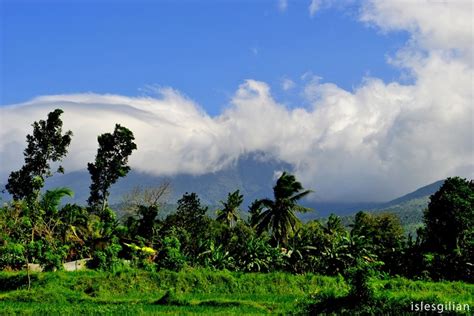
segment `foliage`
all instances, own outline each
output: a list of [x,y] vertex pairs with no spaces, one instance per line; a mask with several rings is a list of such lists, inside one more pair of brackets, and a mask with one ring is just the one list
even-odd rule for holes
[[346,278],[347,282],[350,287],[349,295],[355,299],[361,302],[369,303],[373,298],[374,294],[374,290],[370,282],[370,278],[375,275],[375,270],[376,266],[381,264],[367,257],[365,258],[358,258],[354,266],[349,269],[346,274]]
[[[413,304],[422,302],[431,306],[434,304],[437,306],[441,303],[451,302],[453,304],[468,304],[472,308],[474,302],[472,297],[473,285],[457,282],[436,282],[414,281],[402,278],[394,278],[387,280],[382,280],[375,278],[370,278],[366,285],[372,293],[369,301],[360,299],[353,295],[350,288],[337,291],[330,287],[321,289],[310,295],[300,303],[298,313],[325,315],[411,315],[416,311],[412,309]],[[449,311],[443,306],[443,314],[451,315],[468,314],[473,310]],[[433,312],[434,315],[440,312]]]
[[385,263],[384,270],[393,273],[399,273],[402,268],[402,261],[398,259],[402,253],[405,240],[404,232],[399,220],[395,215],[382,213],[380,214],[373,214],[362,212],[356,213],[355,222],[351,231],[351,235],[364,238],[368,245],[373,245],[373,251],[377,258]]
[[203,241],[209,239],[209,234],[210,220],[206,215],[208,208],[202,206],[199,198],[196,193],[185,193],[180,200],[179,199],[176,213],[167,216],[163,224],[162,230],[165,235],[174,230],[174,234],[179,240],[184,254],[195,263],[199,254],[203,251],[199,246],[203,244]]
[[[33,281],[33,287],[27,292],[25,278],[21,276],[3,281],[0,272],[0,308],[10,308],[1,301],[22,302],[93,304],[99,302],[130,303],[141,308],[164,312],[164,308],[183,307],[205,311],[221,308],[225,313],[231,308],[250,312],[293,312],[292,308],[278,308],[278,299],[285,299],[289,307],[310,290],[316,293],[301,303],[304,311],[314,313],[342,313],[383,314],[391,309],[403,314],[410,299],[421,298],[432,302],[445,297],[430,285],[426,295],[414,295],[424,284],[401,279],[392,284],[390,278],[396,275],[425,280],[473,280],[474,244],[473,181],[450,177],[432,197],[424,219],[426,227],[419,230],[416,239],[405,236],[399,218],[393,214],[358,213],[349,232],[339,217],[333,214],[325,221],[301,222],[295,213],[309,211],[298,202],[309,193],[293,175],[284,172],[273,187],[274,198],[257,200],[250,205],[248,222],[238,218],[244,198],[239,190],[228,193],[216,220],[207,216],[208,208],[202,204],[196,193],[185,193],[178,202],[176,211],[164,218],[163,201],[169,189],[169,183],[149,188],[138,188],[129,194],[123,204],[126,216],[119,220],[114,210],[107,202],[110,186],[129,172],[128,157],[136,148],[132,131],[117,124],[113,134],[99,135],[99,147],[95,162],[88,165],[92,181],[88,208],[73,204],[63,204],[61,199],[74,193],[67,188],[57,188],[41,192],[44,179],[51,175],[50,163],[63,159],[72,133],[62,134],[61,109],[48,115],[48,120],[33,124],[34,134],[27,137],[28,147],[25,151],[25,166],[12,176],[9,186],[16,199],[0,208],[0,270],[22,270],[26,265],[28,285]],[[40,264],[45,271],[61,270],[64,261],[92,257],[88,267],[98,270],[85,272],[81,281],[62,273],[31,275],[29,267],[31,263]],[[251,302],[259,294],[278,297],[275,301]],[[408,287],[404,296],[397,296],[393,288]],[[472,286],[460,283],[461,293],[472,292]],[[18,189],[19,182],[30,185],[29,189]],[[448,283],[439,282],[440,286],[453,290]],[[315,277],[311,272],[335,277]],[[218,293],[230,294],[219,298]]]
[[248,209],[249,216],[248,220],[248,224],[252,227],[256,227],[258,223],[260,215],[262,211],[263,206],[261,200],[254,200],[250,205]]
[[470,181],[457,177],[445,179],[446,180],[438,191],[430,197],[430,202],[424,216],[425,228],[422,232],[423,242],[423,248],[429,253],[433,253],[434,257],[434,262],[431,276],[436,278],[461,279],[474,281],[474,272],[473,268],[474,262],[474,181]]
[[122,247],[118,242],[117,238],[113,238],[111,243],[107,245],[102,249],[95,251],[91,261],[88,262],[89,266],[96,269],[103,271],[114,271],[122,266],[123,262],[117,257]]
[[88,170],[91,175],[92,183],[90,187],[90,196],[88,200],[89,206],[97,212],[101,213],[106,209],[110,186],[116,182],[120,177],[124,177],[129,172],[130,168],[127,164],[128,158],[137,147],[133,141],[134,137],[132,131],[116,123],[113,134],[107,133],[102,134],[98,138],[99,147],[97,153],[96,158],[94,163],[88,163]]
[[474,226],[474,181],[469,181],[458,177],[453,178],[449,178],[445,181],[440,190],[430,197],[430,202],[426,211],[424,219],[426,226],[424,234],[426,247],[430,250],[441,253],[450,253],[455,249],[462,247],[468,240],[468,234],[471,233]]
[[300,199],[312,192],[309,190],[304,190],[300,182],[296,181],[296,179],[293,175],[283,172],[273,189],[274,195],[274,200],[266,199],[259,200],[263,210],[258,216],[256,226],[259,232],[266,231],[270,231],[272,237],[277,244],[284,246],[287,244],[288,239],[296,230],[301,221],[296,217],[295,212],[306,212],[311,210],[296,204]]
[[235,259],[230,255],[229,251],[226,250],[222,244],[216,246],[214,241],[208,242],[207,250],[198,255],[203,266],[215,269],[221,269],[219,270],[226,269],[231,270],[235,269]]
[[21,268],[21,266],[25,264],[24,251],[25,253],[25,247],[22,243],[9,242],[4,245],[0,246],[0,270],[13,269],[17,269]]
[[[63,134],[62,129],[63,122],[61,121],[60,116],[64,111],[57,109],[49,113],[46,121],[42,120],[33,123],[33,134],[28,134],[26,138],[27,140],[27,147],[24,151],[24,155],[25,163],[20,170],[12,172],[9,177],[6,187],[7,191],[12,195],[15,200],[26,198],[34,199],[39,194],[39,190],[43,187],[45,178],[52,175],[51,170],[50,163],[53,162],[61,161],[67,153],[67,148],[71,142],[72,132],[68,131]],[[56,171],[63,172],[63,169],[60,165]]]
[[164,238],[162,248],[157,256],[157,260],[159,268],[171,270],[178,271],[182,269],[185,263],[185,258],[181,251],[181,245],[179,239],[173,236],[169,236]]
[[234,191],[236,192],[229,193],[226,201],[221,201],[223,207],[220,211],[219,209],[216,220],[220,222],[224,223],[230,227],[232,227],[239,219],[239,208],[243,201],[243,195],[240,194],[239,190]]
[[140,237],[144,240],[148,241],[148,243],[153,244],[155,243],[157,232],[157,217],[159,212],[159,208],[155,205],[147,206],[143,205],[139,205],[136,209],[136,216],[130,216],[127,218],[125,223],[128,229],[128,233],[130,238],[135,238]]

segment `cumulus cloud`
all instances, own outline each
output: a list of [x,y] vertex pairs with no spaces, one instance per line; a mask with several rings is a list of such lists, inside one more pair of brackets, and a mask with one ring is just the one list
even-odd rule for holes
[[[26,103],[1,108],[2,126],[0,137],[1,176],[21,166],[25,135],[30,129],[31,122],[45,117],[48,112],[57,107],[63,107],[65,127],[75,132],[69,155],[64,163],[67,170],[85,170],[85,164],[95,158],[97,134],[112,130],[116,122],[128,127],[135,133],[138,146],[130,161],[132,168],[159,175],[170,175],[178,173],[201,174],[216,171],[231,165],[242,155],[254,152],[262,152],[292,165],[297,176],[308,188],[315,189],[317,198],[328,200],[387,200],[441,178],[456,175],[472,177],[474,168],[472,66],[471,51],[465,41],[472,43],[472,38],[466,39],[465,28],[434,26],[424,16],[434,17],[441,13],[438,2],[426,2],[426,8],[401,4],[388,6],[385,1],[372,1],[362,9],[361,20],[385,31],[397,29],[410,31],[412,38],[405,48],[392,58],[393,63],[409,70],[413,78],[412,84],[386,83],[376,78],[365,78],[364,82],[353,91],[348,91],[309,74],[305,81],[304,96],[311,106],[291,109],[275,100],[268,85],[261,81],[247,80],[239,86],[230,101],[230,105],[219,116],[211,117],[189,98],[178,91],[168,88],[160,89],[160,96],[136,98],[113,95],[84,94],[47,96],[39,97]],[[390,17],[391,11],[398,12],[399,21]],[[470,22],[464,20],[454,22],[463,26]],[[456,19],[466,19],[466,14],[459,14]]]
[[466,61],[472,63],[473,43],[473,22],[472,18],[473,8],[473,2],[469,0],[445,1],[438,0],[424,1],[395,1],[373,0],[365,3],[362,9],[361,20],[379,27],[383,31],[404,30],[411,33],[413,42],[413,48],[418,49],[423,48],[429,52],[441,50],[446,53],[454,53],[466,56]]

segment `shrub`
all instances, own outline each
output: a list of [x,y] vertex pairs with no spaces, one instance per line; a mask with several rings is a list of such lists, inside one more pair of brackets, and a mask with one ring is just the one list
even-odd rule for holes
[[18,243],[6,243],[6,245],[0,247],[0,271],[8,268],[13,269],[20,269],[25,263],[25,255],[24,257],[25,248],[22,244]]
[[93,255],[92,260],[88,262],[89,267],[104,271],[114,271],[122,266],[123,262],[118,258],[118,254],[122,248],[118,242],[118,238],[113,238],[111,243],[102,250],[96,250]]
[[163,249],[159,253],[157,257],[157,263],[160,268],[167,269],[175,271],[179,271],[184,265],[186,261],[184,256],[181,252],[181,244],[177,237],[172,236],[164,237],[163,244]]

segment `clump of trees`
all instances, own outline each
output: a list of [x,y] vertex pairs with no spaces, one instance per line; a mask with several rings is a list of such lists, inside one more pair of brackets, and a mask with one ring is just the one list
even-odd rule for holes
[[424,227],[419,230],[416,240],[406,236],[398,218],[392,214],[357,213],[353,226],[346,228],[335,214],[325,220],[302,223],[296,213],[312,211],[300,205],[300,200],[311,193],[291,174],[284,172],[273,187],[273,198],[264,198],[254,201],[248,209],[248,218],[244,221],[242,207],[244,197],[239,190],[229,193],[226,200],[222,201],[215,220],[210,217],[208,207],[203,205],[196,193],[185,193],[178,202],[176,211],[163,217],[163,203],[169,189],[169,182],[153,188],[138,188],[126,197],[124,205],[126,215],[120,220],[108,203],[111,186],[129,172],[128,159],[137,148],[131,131],[117,123],[113,132],[99,135],[96,159],[87,166],[91,176],[90,195],[87,206],[72,204],[61,204],[61,198],[73,194],[68,188],[58,188],[42,192],[45,179],[52,175],[50,164],[60,162],[66,155],[72,136],[70,131],[62,132],[61,109],[49,113],[47,120],[33,123],[33,135],[28,135],[24,167],[11,173],[6,189],[12,194],[14,200],[0,208],[0,269],[22,269],[29,263],[38,263],[46,270],[62,269],[62,262],[83,258],[91,258],[90,267],[105,270],[117,269],[127,263],[138,268],[150,270],[165,269],[178,270],[186,266],[202,266],[210,268],[249,272],[287,271],[293,273],[313,273],[346,276],[352,285],[352,296],[367,300],[372,293],[367,280],[374,275],[401,275],[414,278],[449,279],[472,281],[474,256],[474,186],[472,181],[456,177],[447,179],[439,191],[434,194],[424,215]]
[[437,192],[430,197],[430,202],[424,214],[424,219],[425,227],[420,232],[422,239],[422,248],[428,271],[434,278],[465,279],[474,282],[474,182],[457,177],[453,178],[448,178]]

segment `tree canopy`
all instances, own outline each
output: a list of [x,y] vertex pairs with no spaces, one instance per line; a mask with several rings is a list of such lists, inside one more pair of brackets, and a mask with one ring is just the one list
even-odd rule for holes
[[[63,123],[60,117],[63,112],[61,109],[56,109],[48,114],[47,120],[41,120],[32,124],[33,128],[33,134],[28,134],[26,138],[27,143],[27,147],[24,151],[24,158],[25,162],[21,169],[10,174],[6,188],[9,193],[17,200],[25,198],[35,198],[39,195],[39,190],[43,187],[45,178],[52,175],[50,163],[60,161],[67,155],[67,148],[70,144],[72,135],[72,131],[67,131],[63,134],[62,129]],[[63,172],[63,168],[60,165],[56,171]]]
[[88,163],[88,169],[91,176],[92,183],[90,187],[90,195],[88,202],[91,208],[101,213],[106,208],[108,199],[110,186],[116,182],[120,177],[124,177],[129,172],[130,168],[127,164],[130,155],[137,147],[134,141],[134,134],[128,129],[116,123],[113,134],[107,133],[102,134],[98,138],[99,147],[97,153],[96,158],[94,163]]
[[217,216],[216,220],[220,222],[225,223],[227,226],[232,227],[238,221],[239,217],[239,208],[243,201],[243,195],[241,195],[239,190],[234,191],[236,192],[229,193],[226,201],[221,201],[223,208],[217,212]]
[[263,199],[258,201],[264,210],[258,215],[256,227],[261,232],[268,229],[277,244],[286,245],[289,237],[296,229],[300,222],[294,212],[307,212],[311,210],[296,203],[313,191],[304,189],[302,184],[296,180],[295,176],[287,173],[283,172],[273,189],[274,195],[274,200],[268,199]]
[[474,228],[474,182],[458,177],[448,178],[437,192],[430,197],[430,201],[427,209],[424,214],[426,246],[430,250],[443,253],[448,253],[466,244],[472,236]]

